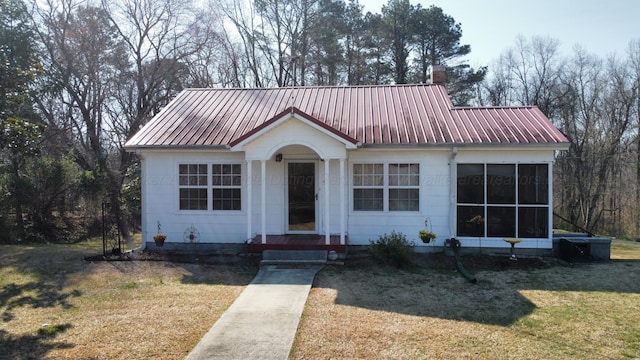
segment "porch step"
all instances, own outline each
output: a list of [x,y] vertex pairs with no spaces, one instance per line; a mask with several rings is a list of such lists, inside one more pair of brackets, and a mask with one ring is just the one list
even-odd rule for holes
[[324,250],[263,250],[261,265],[295,264],[325,264],[327,261],[328,251]]

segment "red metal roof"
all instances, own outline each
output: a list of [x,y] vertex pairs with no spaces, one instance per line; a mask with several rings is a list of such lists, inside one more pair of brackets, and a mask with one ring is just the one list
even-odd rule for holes
[[536,106],[503,107],[454,107],[444,87],[440,85],[421,85],[397,85],[322,87],[298,87],[263,89],[186,89],[179,95],[125,144],[127,148],[185,146],[225,146],[237,141],[293,108],[311,120],[325,126],[346,139],[354,139],[364,145],[403,144],[551,144],[566,145],[567,139]]

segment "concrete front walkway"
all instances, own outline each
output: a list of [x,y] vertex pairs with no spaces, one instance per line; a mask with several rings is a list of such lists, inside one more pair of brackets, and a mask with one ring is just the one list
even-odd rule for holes
[[206,334],[188,356],[186,360],[210,359],[287,359],[289,354],[306,301],[316,273],[321,269],[323,265],[314,265],[297,268],[287,268],[275,265],[262,266],[254,279]]

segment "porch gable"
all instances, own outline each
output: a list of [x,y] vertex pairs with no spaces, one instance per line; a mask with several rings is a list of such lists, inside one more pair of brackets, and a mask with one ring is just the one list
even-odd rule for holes
[[282,112],[258,127],[230,143],[229,147],[231,151],[244,151],[246,160],[265,160],[274,156],[279,149],[289,145],[303,145],[313,150],[322,159],[333,159],[346,158],[346,150],[357,149],[359,145],[358,141],[321,122],[296,108],[291,108]]

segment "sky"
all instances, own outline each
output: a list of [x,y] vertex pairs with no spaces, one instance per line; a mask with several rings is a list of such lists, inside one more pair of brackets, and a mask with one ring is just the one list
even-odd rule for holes
[[[467,57],[468,63],[473,67],[489,65],[507,49],[514,46],[517,36],[521,35],[528,39],[534,36],[550,37],[559,40],[561,54],[568,56],[572,54],[576,45],[604,59],[614,54],[619,58],[625,58],[630,41],[640,41],[640,0],[410,0],[413,5],[421,4],[424,9],[432,5],[440,7],[444,13],[453,17],[456,22],[461,24],[463,35],[460,44],[470,44],[471,52]],[[360,0],[365,12],[380,13],[383,5],[387,4],[389,0]]]

